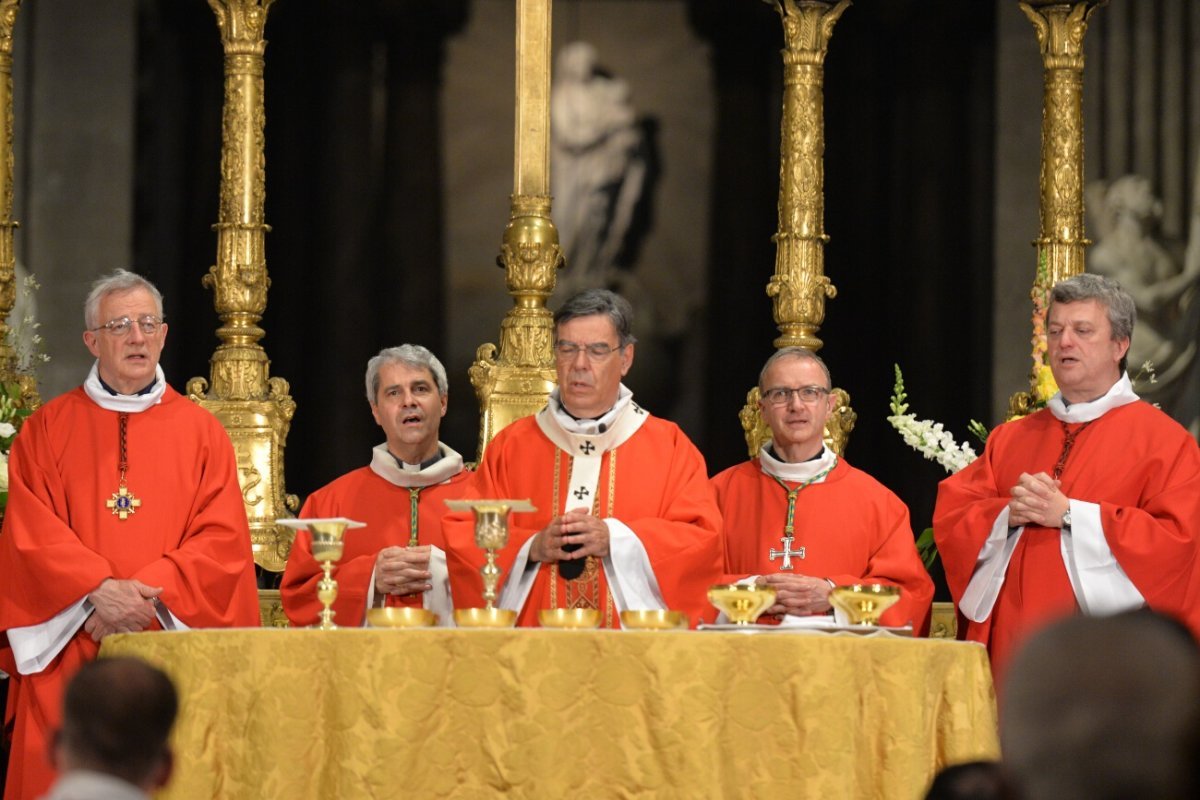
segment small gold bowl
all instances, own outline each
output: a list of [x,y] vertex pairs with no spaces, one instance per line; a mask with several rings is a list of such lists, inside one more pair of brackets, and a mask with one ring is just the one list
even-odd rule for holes
[[369,626],[377,628],[400,628],[431,627],[437,625],[439,619],[438,615],[428,609],[415,607],[386,607],[369,609],[366,615]]
[[875,583],[838,586],[831,590],[829,597],[830,604],[845,613],[851,624],[876,627],[882,614],[900,599],[900,588],[895,586]]
[[651,609],[653,610],[629,610],[620,612],[620,619],[625,629],[638,630],[658,630],[687,629],[689,622],[688,617],[684,612],[673,610]]
[[565,609],[559,608],[557,609],[544,609],[539,611],[539,622],[542,627],[549,628],[571,629],[594,628],[598,627],[600,620],[600,612],[596,609]]
[[777,592],[774,587],[758,584],[718,584],[710,587],[707,594],[709,602],[725,614],[733,624],[744,626],[752,624],[763,613],[774,604]]
[[464,608],[454,610],[454,618],[457,626],[467,628],[512,628],[517,620],[517,612],[513,610],[496,608],[491,609],[483,608]]

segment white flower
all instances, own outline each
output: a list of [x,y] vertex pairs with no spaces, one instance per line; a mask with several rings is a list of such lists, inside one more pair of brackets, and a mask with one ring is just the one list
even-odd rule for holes
[[6,438],[15,435],[17,429],[9,422],[0,422],[0,438]]
[[944,430],[943,423],[935,423],[931,420],[917,420],[913,414],[902,414],[888,417],[888,421],[900,433],[906,444],[918,451],[928,460],[935,460],[949,473],[957,472],[971,463],[977,456],[973,449],[965,442],[960,445],[951,433]]

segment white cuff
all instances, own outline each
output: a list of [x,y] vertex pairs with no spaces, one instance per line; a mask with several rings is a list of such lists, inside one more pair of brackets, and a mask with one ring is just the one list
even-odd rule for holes
[[997,516],[988,537],[980,551],[973,574],[959,602],[959,608],[968,620],[981,623],[989,617],[1005,580],[1006,572],[1014,550],[1024,530],[1024,525],[1011,530],[1008,524],[1009,511],[1007,504]]
[[1144,607],[1145,599],[1118,563],[1104,535],[1099,504],[1076,500],[1069,500],[1072,527],[1063,530],[1061,538],[1062,557],[1077,600],[1084,615],[1104,616]]
[[635,532],[622,522],[614,518],[606,518],[604,521],[609,530],[610,541],[609,546],[610,554],[602,560],[610,591],[619,613],[626,610],[666,610],[666,605],[645,549]]
[[15,658],[18,673],[24,675],[40,673],[51,663],[84,623],[94,608],[85,596],[46,622],[30,626],[8,628],[7,636]]

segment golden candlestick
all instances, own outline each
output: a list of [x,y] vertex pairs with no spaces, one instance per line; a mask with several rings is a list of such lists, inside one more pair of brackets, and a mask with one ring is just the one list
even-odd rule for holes
[[486,552],[486,562],[480,570],[484,588],[483,597],[486,605],[482,608],[455,609],[455,622],[461,627],[511,627],[515,622],[517,614],[514,610],[496,608],[497,588],[502,572],[496,561],[497,552],[507,545],[509,536],[508,525],[509,512],[529,513],[537,510],[528,499],[518,500],[481,499],[477,500],[445,500],[447,506],[453,511],[472,511],[475,516],[475,543]]
[[313,557],[322,565],[323,577],[317,584],[317,596],[323,606],[320,616],[320,621],[315,627],[322,630],[332,630],[338,627],[332,620],[336,614],[331,608],[338,594],[338,585],[332,574],[334,564],[343,557],[344,549],[343,535],[347,529],[364,527],[365,523],[359,522],[345,518],[316,518],[312,519],[277,519],[276,524],[297,530],[307,529],[311,535],[311,549]]

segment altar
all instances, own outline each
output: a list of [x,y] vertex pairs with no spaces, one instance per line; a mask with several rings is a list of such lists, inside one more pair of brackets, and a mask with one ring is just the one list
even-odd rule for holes
[[481,797],[504,794],[519,797],[603,796],[710,797],[754,796],[920,798],[936,771],[950,763],[998,757],[997,716],[986,651],[976,644],[885,635],[790,633],[426,629],[246,630],[131,633],[106,637],[100,656],[136,655],[167,670],[181,691],[181,712],[173,737],[177,768],[163,798]]

